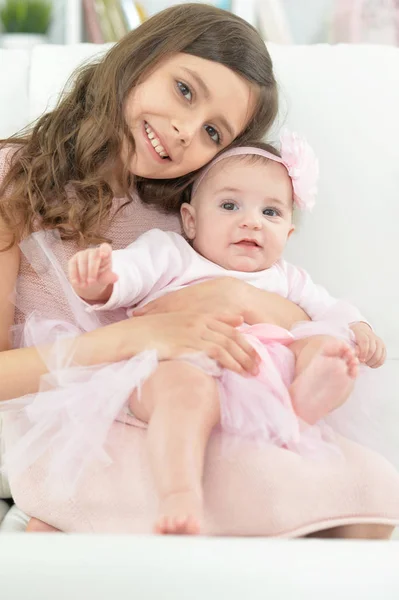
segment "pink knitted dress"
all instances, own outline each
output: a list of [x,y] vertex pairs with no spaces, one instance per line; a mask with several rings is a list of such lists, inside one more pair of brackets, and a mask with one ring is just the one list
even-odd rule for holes
[[[275,446],[242,441],[238,444],[224,444],[224,434],[215,430],[208,447],[204,477],[206,535],[223,535],[297,536],[335,525],[366,522],[399,525],[399,474],[384,457],[342,438],[337,438],[343,460],[336,460],[335,456],[327,457],[322,461],[309,460],[297,454]],[[90,463],[70,496],[56,492],[46,476],[51,456],[51,448],[21,476],[10,476],[10,486],[16,504],[29,515],[39,518],[66,532],[81,532],[146,533],[151,531],[157,507],[157,498],[147,458],[144,425],[131,421],[130,425],[115,421],[108,435],[106,449],[109,462],[105,467],[103,461]],[[162,215],[136,201],[121,211],[112,222],[108,233],[115,249],[124,247],[146,230],[153,227],[178,231],[179,223],[176,217]],[[56,311],[47,280],[47,285],[22,256],[18,286],[19,306],[16,313],[16,324],[22,324],[25,315],[38,308],[43,312],[48,305],[53,317],[67,320],[71,317],[69,303],[59,296]],[[6,449],[13,445],[15,433],[14,416],[5,412],[3,434]],[[115,312],[102,315],[104,324],[122,317]],[[0,178],[5,175],[5,152],[0,155]],[[65,261],[76,249],[73,244],[65,244]],[[60,473],[59,490],[63,489],[63,479]],[[123,202],[115,199],[115,209]]]

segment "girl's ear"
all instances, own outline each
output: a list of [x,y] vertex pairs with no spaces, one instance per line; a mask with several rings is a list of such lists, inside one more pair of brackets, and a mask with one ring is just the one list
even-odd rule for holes
[[291,225],[291,227],[289,231],[287,236],[287,240],[289,239],[292,234],[295,230],[295,225]]
[[193,240],[196,236],[196,214],[195,209],[192,205],[187,203],[183,203],[180,209],[181,219],[182,219],[183,229],[186,235],[189,240]]

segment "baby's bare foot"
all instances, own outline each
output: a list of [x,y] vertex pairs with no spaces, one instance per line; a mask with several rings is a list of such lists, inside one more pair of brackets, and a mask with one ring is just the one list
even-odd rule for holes
[[349,396],[352,391],[357,374],[358,362],[353,350],[344,342],[337,340],[331,340],[324,345],[305,370],[295,378],[290,388],[290,394],[295,412],[305,422],[313,424],[343,404]]
[[159,515],[154,527],[154,532],[160,534],[191,535],[197,535],[201,533],[202,510],[202,502],[197,493],[187,490],[169,494],[162,499],[160,503]]

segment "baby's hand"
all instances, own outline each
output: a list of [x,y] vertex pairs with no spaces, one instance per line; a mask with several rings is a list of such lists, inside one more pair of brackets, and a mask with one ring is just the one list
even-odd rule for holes
[[103,243],[100,247],[85,250],[77,253],[71,258],[68,264],[68,273],[71,284],[76,293],[85,300],[91,301],[106,302],[111,296],[114,283],[118,280],[118,276],[112,271],[112,248],[109,244]]
[[349,326],[355,335],[357,347],[357,354],[359,361],[367,365],[372,368],[377,368],[384,364],[386,357],[386,348],[384,342],[377,336],[374,333],[370,326],[365,323],[360,322]]

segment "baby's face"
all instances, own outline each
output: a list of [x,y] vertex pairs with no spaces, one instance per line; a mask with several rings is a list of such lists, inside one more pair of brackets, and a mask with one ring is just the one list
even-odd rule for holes
[[192,240],[194,249],[207,259],[227,269],[245,272],[254,272],[269,268],[281,257],[288,238],[294,229],[292,222],[292,184],[285,167],[271,159],[266,165],[264,161],[252,163],[245,159],[232,158],[221,161],[212,168],[200,186],[191,205],[183,205],[181,213],[185,232],[188,238]]

